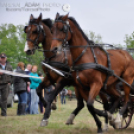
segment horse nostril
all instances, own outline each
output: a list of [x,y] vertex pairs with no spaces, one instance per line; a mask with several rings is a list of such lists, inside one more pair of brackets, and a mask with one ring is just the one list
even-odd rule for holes
[[27,51],[26,52],[27,55],[32,55],[34,53],[30,50],[29,50]]
[[58,49],[56,46],[52,51],[56,53]]

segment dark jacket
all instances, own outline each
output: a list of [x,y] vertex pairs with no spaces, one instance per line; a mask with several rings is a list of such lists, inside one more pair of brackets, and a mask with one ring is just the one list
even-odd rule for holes
[[[26,91],[27,89],[27,82],[30,82],[30,79],[26,77],[25,79],[25,77],[21,77],[15,76],[13,82],[14,87],[14,91],[15,93],[23,91]],[[24,74],[26,74],[25,71],[22,70],[18,67],[17,66],[16,72]]]
[[[12,76],[6,74],[2,74],[1,76],[0,74],[0,84],[3,84],[12,83]],[[6,62],[6,66],[5,70],[12,71],[13,70],[11,64],[10,66],[9,62]],[[0,64],[0,69],[2,69],[2,66]]]

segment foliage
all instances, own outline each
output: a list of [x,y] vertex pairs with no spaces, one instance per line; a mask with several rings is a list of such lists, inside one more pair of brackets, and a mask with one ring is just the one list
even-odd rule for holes
[[43,59],[43,54],[38,52],[37,50],[35,54],[31,56],[27,56],[25,52],[24,53],[24,48],[26,40],[26,35],[23,30],[24,28],[24,26],[23,25],[19,25],[15,26],[12,24],[1,24],[0,27],[0,53],[2,52],[6,53],[7,57],[8,57],[8,61],[12,64],[13,68],[16,68],[17,63],[21,61],[25,63],[26,64],[30,63],[30,64],[34,65],[35,64],[39,66],[39,69],[41,69],[40,63]]
[[95,32],[89,31],[90,32],[85,32],[85,33],[89,39],[94,41],[96,43],[100,43],[101,45],[102,41],[102,38],[100,34],[97,34],[96,36]]
[[134,48],[134,32],[130,35],[126,35],[125,38],[124,42],[126,43],[128,49],[129,48]]
[[[134,49],[134,32],[130,35],[126,35],[125,38],[124,42],[125,42],[128,49],[132,49],[130,48]],[[132,50],[131,52],[130,50],[130,54],[134,57],[134,50]]]
[[74,91],[74,87],[72,86],[68,87],[64,87],[68,90]]

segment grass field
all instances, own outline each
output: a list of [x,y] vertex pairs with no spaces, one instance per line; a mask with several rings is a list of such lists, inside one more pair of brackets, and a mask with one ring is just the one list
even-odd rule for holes
[[[39,127],[41,119],[42,119],[43,115],[43,114],[34,115],[16,116],[16,111],[17,105],[15,102],[13,108],[8,108],[7,112],[8,116],[6,117],[1,117],[0,115],[0,134],[96,134],[97,131],[95,122],[89,113],[86,107],[81,111],[75,119],[74,121],[74,125],[67,126],[65,123],[69,116],[76,106],[76,100],[71,100],[73,101],[67,101],[66,105],[61,105],[59,101],[57,103],[58,108],[56,111],[52,111],[51,116],[49,120],[49,125],[46,127]],[[109,131],[104,133],[107,134],[134,134],[134,119],[133,119],[130,126],[125,130],[115,130],[111,127],[109,127]],[[96,102],[95,105],[97,107],[101,108],[101,105]],[[104,122],[104,120],[105,119],[101,118],[102,122]]]

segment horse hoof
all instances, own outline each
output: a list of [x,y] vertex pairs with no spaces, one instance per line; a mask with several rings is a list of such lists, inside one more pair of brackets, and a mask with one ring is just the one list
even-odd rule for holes
[[48,124],[48,120],[42,120],[40,124],[41,127],[47,126]]
[[115,129],[120,129],[121,127],[121,122],[114,122],[114,125],[113,125]]
[[56,103],[52,103],[51,105],[51,109],[54,110],[58,109],[57,108]]
[[73,115],[72,113],[68,119],[65,124],[68,125],[72,125],[73,123],[73,121],[75,117],[74,113]]
[[73,122],[72,121],[68,119],[65,124],[68,125],[73,125]]
[[121,124],[122,116],[123,115],[117,114],[116,120],[114,122],[114,128],[116,129],[120,129],[121,128]]
[[73,123],[64,123],[67,125],[73,125]]
[[73,125],[73,123],[71,122],[67,122],[64,124],[69,125]]
[[97,134],[103,134],[103,133],[102,129],[98,131]]
[[103,127],[103,132],[109,131],[108,130],[108,124],[105,124],[104,129]]

